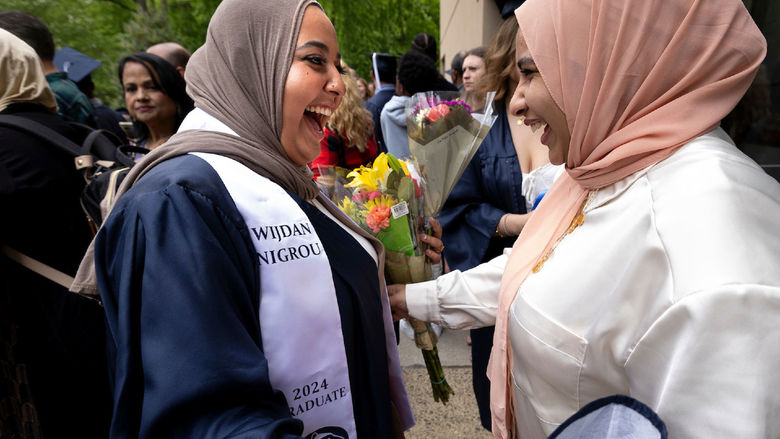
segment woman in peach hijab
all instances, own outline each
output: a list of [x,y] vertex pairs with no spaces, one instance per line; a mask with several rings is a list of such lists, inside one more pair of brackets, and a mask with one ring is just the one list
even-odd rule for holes
[[671,437],[778,437],[777,392],[780,385],[780,332],[777,325],[780,302],[780,252],[777,235],[780,212],[780,186],[737,148],[718,125],[747,90],[766,52],[766,42],[740,0],[529,0],[516,11],[520,29],[517,41],[517,62],[522,77],[510,104],[510,112],[545,130],[540,141],[548,146],[551,162],[566,167],[525,227],[510,253],[467,272],[452,272],[434,281],[396,290],[392,300],[397,316],[409,315],[453,327],[497,326],[489,369],[493,431],[496,437],[542,438],[588,402],[613,394],[630,395],[660,414]]

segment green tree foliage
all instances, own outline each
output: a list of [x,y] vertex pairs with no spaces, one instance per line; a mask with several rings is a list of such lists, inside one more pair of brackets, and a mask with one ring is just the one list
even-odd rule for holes
[[[72,47],[102,62],[102,66],[93,73],[97,96],[112,107],[125,106],[116,70],[117,63],[124,55],[144,50],[152,44],[164,41],[177,41],[192,52],[204,42],[209,19],[221,0],[2,0],[2,10],[20,10],[41,18],[53,33],[56,47]],[[351,0],[322,0],[322,5],[334,23],[339,39],[342,56],[364,78],[370,78],[370,52],[384,52],[399,56],[408,50],[412,37],[419,32],[427,32],[439,39],[438,31],[439,9],[438,0],[370,0],[362,2]]]
[[334,24],[338,37],[342,58],[364,78],[369,79],[371,67],[370,52],[383,52],[399,56],[409,49],[412,38],[418,33],[423,32],[434,35],[439,43],[439,0],[370,0],[361,2],[350,0],[321,0],[321,4]]

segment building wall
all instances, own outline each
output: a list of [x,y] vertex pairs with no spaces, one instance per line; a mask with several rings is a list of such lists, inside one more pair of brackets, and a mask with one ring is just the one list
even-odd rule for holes
[[493,0],[440,0],[440,68],[442,72],[449,70],[452,58],[458,51],[471,49],[483,45],[487,45],[496,31],[501,21],[501,17],[498,8]]

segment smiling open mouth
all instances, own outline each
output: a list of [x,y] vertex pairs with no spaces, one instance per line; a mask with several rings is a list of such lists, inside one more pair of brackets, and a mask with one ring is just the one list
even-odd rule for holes
[[304,112],[304,115],[312,118],[319,126],[321,132],[323,130],[328,120],[332,113],[332,111],[330,108],[318,106],[307,106]]

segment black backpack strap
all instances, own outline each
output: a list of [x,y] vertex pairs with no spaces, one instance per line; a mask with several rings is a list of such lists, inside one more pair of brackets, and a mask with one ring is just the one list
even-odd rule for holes
[[115,162],[124,167],[131,167],[134,163],[133,158],[124,151],[121,139],[113,133],[107,130],[101,129],[90,129],[82,144],[80,155],[91,155],[103,160],[107,160]]
[[4,126],[17,129],[42,140],[57,147],[64,152],[74,157],[78,157],[80,155],[81,146],[61,134],[42,124],[32,120],[18,116],[4,114],[0,116],[0,126]]
[[[63,135],[40,123],[26,118],[12,115],[0,115],[0,126],[7,126],[23,131],[57,147],[75,158],[75,166],[79,171],[98,165],[108,168],[117,163],[124,167],[131,167],[134,163],[132,158],[120,150],[119,146],[122,142],[114,134],[104,130],[97,130],[82,124],[74,123],[69,123],[86,135],[83,145],[78,145]],[[111,140],[107,135],[113,136],[117,142]]]

